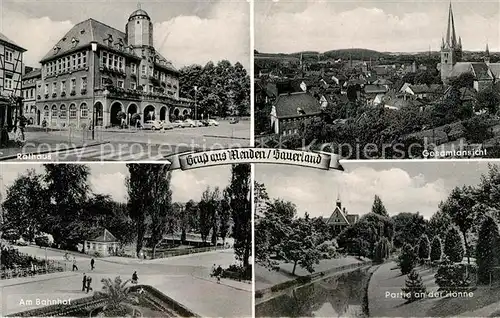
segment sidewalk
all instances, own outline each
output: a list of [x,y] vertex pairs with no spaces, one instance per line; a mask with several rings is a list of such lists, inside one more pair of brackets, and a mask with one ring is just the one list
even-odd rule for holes
[[17,278],[6,279],[0,280],[0,288],[11,286],[26,284],[35,282],[39,282],[49,280],[68,277],[82,275],[78,272],[73,272],[68,271],[64,272],[59,272],[47,274],[38,275],[34,276]]
[[[0,160],[16,159],[19,153],[29,154],[27,153],[38,154],[42,154],[61,150],[64,151],[103,144],[108,142],[97,140],[86,139],[79,137],[70,138],[66,132],[56,131],[58,132],[29,132],[25,133],[26,142],[23,147],[13,147],[0,149]],[[10,138],[12,138],[10,133]]]

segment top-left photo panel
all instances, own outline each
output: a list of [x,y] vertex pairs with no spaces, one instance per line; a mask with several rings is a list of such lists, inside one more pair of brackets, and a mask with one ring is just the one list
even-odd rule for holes
[[250,3],[244,0],[222,1],[137,1],[117,0],[95,1],[0,1],[0,161],[160,161],[171,155],[185,152],[250,146]]

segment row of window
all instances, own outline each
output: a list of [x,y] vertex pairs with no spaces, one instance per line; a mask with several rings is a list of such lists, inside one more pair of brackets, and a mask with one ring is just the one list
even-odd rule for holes
[[45,74],[49,76],[53,75],[83,68],[87,67],[87,52],[79,52],[58,59],[47,63],[43,66]]
[[8,62],[13,62],[14,58],[13,59],[14,53],[14,51],[7,49],[5,51],[5,61]]
[[[101,66],[118,70],[125,72],[125,58],[122,56],[104,51],[101,51]],[[133,73],[135,73],[135,64],[131,64],[131,68]]]
[[31,88],[29,89],[25,89],[23,93],[25,99],[29,99],[27,98],[33,99],[35,95],[35,88]]
[[4,89],[8,89],[10,90],[14,88],[13,79],[13,74],[11,73],[5,73],[4,82]]
[[[80,89],[87,89],[87,78],[88,77],[85,76],[81,77],[80,85]],[[76,89],[76,78],[72,78],[69,82],[70,86],[69,84],[70,91],[75,91]],[[67,88],[66,80],[62,80],[60,83],[60,92],[66,92],[66,86]],[[57,93],[57,90],[58,82],[52,82],[52,93]],[[49,83],[46,83],[45,86],[44,90],[44,94],[49,94]]]
[[282,136],[293,135],[291,134],[296,134],[299,132],[297,131],[299,130],[295,129],[292,131],[290,128],[287,132],[287,130],[284,130],[282,134],[284,135]]
[[[66,119],[67,114],[67,110],[66,105],[62,104],[59,110],[56,105],[53,105],[50,110],[48,105],[47,104],[44,108],[44,117],[47,118],[50,116],[53,118],[57,118],[58,114],[60,119]],[[80,118],[88,118],[89,114],[89,110],[87,104],[83,102],[80,106]],[[76,119],[77,117],[77,107],[74,103],[69,106],[69,118],[72,119]]]

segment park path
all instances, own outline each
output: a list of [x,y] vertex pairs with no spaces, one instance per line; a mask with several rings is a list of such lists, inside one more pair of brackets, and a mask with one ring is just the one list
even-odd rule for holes
[[[108,262],[104,259],[96,259],[95,270],[90,272],[89,265],[89,258],[85,256],[75,256],[79,271],[44,275],[46,279],[32,278],[21,278],[21,284],[7,284],[9,280],[5,280],[1,289],[1,316],[44,306],[36,303],[36,299],[76,299],[88,296],[85,292],[81,291],[81,280],[84,272],[92,277],[92,283],[94,290],[100,290],[102,286],[101,279],[119,276],[127,280],[135,270],[139,274],[139,283],[151,285],[181,304],[203,317],[252,317],[252,299],[251,284],[222,279],[220,285],[209,276],[213,264],[219,264],[224,267],[234,262],[234,252],[227,250],[222,251],[193,254],[187,256],[161,259],[154,262],[123,264],[125,263]],[[19,251],[40,257],[45,257],[45,250],[34,247],[21,247]],[[47,250],[47,258],[62,261],[64,253],[53,250]],[[27,306],[28,301],[32,301],[31,305]]]
[[[395,297],[386,293],[401,293],[401,288],[405,286],[406,275],[402,275],[395,262],[389,262],[381,265],[374,273],[371,278],[368,289],[369,313],[371,317],[456,317],[460,316],[467,317],[500,317],[500,302],[498,298],[500,290],[480,286],[471,292],[474,297],[458,297],[454,298],[446,297],[434,298],[430,297],[407,304],[405,300],[400,297]],[[428,293],[433,293],[437,291],[438,287],[434,281],[435,270],[421,267],[417,267],[417,271],[420,275]]]

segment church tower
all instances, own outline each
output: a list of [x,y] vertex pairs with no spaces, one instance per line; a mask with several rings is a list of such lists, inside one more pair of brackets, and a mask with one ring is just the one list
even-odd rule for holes
[[131,14],[125,27],[128,45],[129,45],[135,48],[148,46],[151,47],[153,46],[153,25],[151,20],[147,12],[141,9],[140,3],[136,6],[139,7]]
[[485,63],[488,64],[490,63],[490,56],[489,47],[487,43],[486,46],[484,60]]
[[443,83],[447,83],[453,69],[453,66],[462,59],[462,47],[461,38],[457,39],[454,22],[452,7],[450,2],[449,8],[447,29],[446,38],[442,39],[441,52],[441,59],[440,68],[441,78]]

